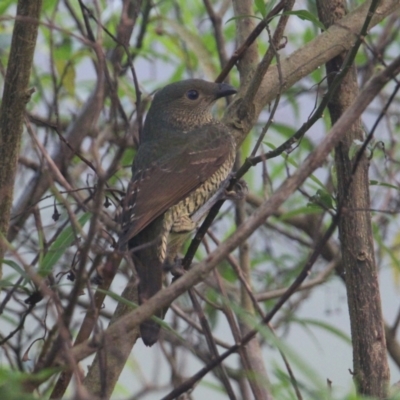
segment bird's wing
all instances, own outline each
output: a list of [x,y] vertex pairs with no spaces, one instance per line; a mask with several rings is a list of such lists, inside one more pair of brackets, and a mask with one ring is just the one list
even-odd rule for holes
[[[125,198],[122,219],[122,233],[120,237],[120,246],[126,243],[157,217],[186,197],[216,172],[232,154],[234,150],[234,140],[229,134],[226,127],[221,124],[210,124],[184,134],[168,136],[168,141],[163,139],[153,143],[146,142],[140,147],[134,162],[133,175]],[[152,160],[154,154],[163,154],[160,158]]]

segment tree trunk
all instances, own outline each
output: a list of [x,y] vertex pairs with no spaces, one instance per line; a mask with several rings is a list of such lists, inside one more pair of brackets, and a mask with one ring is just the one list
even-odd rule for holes
[[[353,167],[356,157],[349,159],[349,150],[355,140],[365,141],[364,133],[359,119],[345,135],[335,150],[335,161],[338,184],[338,204],[342,207],[339,225],[339,234],[344,268],[350,318],[353,349],[353,372],[357,389],[360,394],[376,397],[380,399],[386,398],[390,374],[387,361],[386,344],[383,323],[378,279],[374,254],[374,248],[370,213],[369,180],[368,175],[369,161],[364,154],[359,161],[356,170],[353,174]],[[358,93],[358,87],[355,68],[353,65],[339,87],[328,107],[333,125],[352,102]],[[320,18],[327,28],[345,15],[345,0],[319,0],[317,4]],[[340,70],[347,53],[343,53],[326,64],[329,86],[336,74]]]
[[[17,7],[17,15],[14,27],[7,71],[4,82],[4,88],[0,110],[0,158],[1,162],[0,173],[0,236],[7,236],[13,195],[14,185],[21,140],[25,107],[30,98],[31,93],[28,89],[38,29],[38,24],[41,7],[41,0],[28,1],[20,0]],[[2,275],[1,266],[5,251],[4,243],[0,239],[0,280]]]

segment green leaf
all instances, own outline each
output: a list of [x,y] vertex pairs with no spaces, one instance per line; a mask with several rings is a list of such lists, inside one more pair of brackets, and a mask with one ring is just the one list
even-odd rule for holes
[[16,289],[19,289],[29,295],[31,292],[28,288],[24,286],[26,281],[25,279],[22,284],[18,285],[16,284],[15,280],[19,278],[17,274],[13,274],[8,276],[4,279],[0,280],[0,289],[3,288],[8,287],[12,287]]
[[24,269],[19,266],[15,261],[6,259],[3,259],[3,264],[5,264],[9,266],[17,272],[18,274],[19,275],[24,278],[24,280],[21,285],[22,286],[24,286],[27,282],[31,282],[31,280],[29,276]]
[[2,0],[0,3],[0,15],[4,15],[4,14],[6,11],[10,6],[10,5],[14,3],[14,0]]
[[73,64],[66,65],[66,69],[63,76],[62,84],[65,89],[69,95],[74,96],[75,94],[75,81],[76,75],[75,68]]
[[309,205],[313,206],[317,206],[322,208],[325,209],[333,209],[334,207],[334,199],[330,193],[325,190],[321,189],[318,189],[315,195],[311,197]]
[[54,62],[55,67],[58,75],[61,77],[65,68],[67,63],[66,62],[64,59],[56,59]]
[[[128,300],[121,296],[111,291],[98,288],[97,291],[98,291],[105,294],[115,300],[123,304],[124,304],[133,309],[135,309],[139,307],[139,305],[133,302]],[[173,333],[178,337],[182,339],[180,335],[173,329],[171,328],[169,324],[162,319],[157,317],[153,315],[151,319],[155,321],[165,329],[166,329]]]
[[370,180],[370,186],[381,186],[397,190],[398,192],[400,189],[398,186],[383,182],[381,182],[374,180]]
[[258,11],[260,12],[264,19],[266,17],[267,13],[266,6],[263,0],[255,0],[255,4]]
[[2,262],[7,265],[14,269],[18,274],[26,279],[30,279],[28,275],[23,268],[20,267],[15,261],[6,259],[3,259]]
[[72,57],[72,42],[71,38],[65,37],[67,38],[63,38],[62,42],[57,43],[53,50],[54,54],[54,57],[55,61],[62,61],[63,59],[64,63],[67,63]]
[[351,338],[346,333],[332,325],[328,323],[319,320],[311,319],[303,319],[291,318],[290,320],[298,323],[305,326],[308,325],[312,325],[318,327],[327,331],[339,338],[341,339],[348,344],[351,345]]
[[0,398],[10,400],[34,400],[38,398],[30,393],[26,393],[26,388],[23,387],[28,382],[36,382],[40,383],[48,379],[57,372],[61,371],[61,368],[49,368],[41,370],[41,372],[35,374],[23,373],[2,367],[0,370]]
[[264,19],[254,15],[238,15],[240,16],[235,16],[228,19],[225,23],[226,24],[231,21],[244,18],[252,18],[260,20]]
[[[12,282],[12,277],[8,278],[10,279],[6,279],[0,280],[0,288],[10,287],[12,287],[10,286],[15,287],[15,283]],[[18,284],[17,287],[20,287]]]
[[[75,239],[74,231],[69,224],[60,234],[55,241],[50,247],[48,251],[44,257],[38,272],[40,276],[45,277],[49,275],[58,261],[62,256],[65,252],[67,248],[71,246],[71,245]],[[91,217],[91,213],[87,212],[80,217],[78,221],[82,228]]]
[[311,208],[307,206],[308,207],[300,207],[296,209],[291,210],[281,215],[278,219],[282,221],[284,221],[296,216],[301,215],[318,214],[322,211],[320,207]]
[[270,15],[268,14],[270,13],[277,2],[277,0],[270,0],[267,2],[266,11],[266,16]]
[[226,391],[224,387],[220,385],[213,382],[207,381],[203,379],[203,380],[200,381],[199,386],[201,386],[209,389],[213,391],[218,392],[221,394],[226,396]]
[[322,30],[325,31],[326,29],[322,22],[313,14],[306,10],[297,10],[295,11],[288,11],[283,13],[286,15],[294,15],[298,17],[303,20],[307,20],[311,22]]

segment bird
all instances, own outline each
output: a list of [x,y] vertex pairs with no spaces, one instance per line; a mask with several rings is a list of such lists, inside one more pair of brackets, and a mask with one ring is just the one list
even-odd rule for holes
[[[226,181],[232,169],[236,154],[235,140],[228,127],[213,117],[211,110],[216,100],[235,94],[237,90],[229,84],[209,82],[201,79],[189,79],[169,84],[156,92],[146,117],[137,152],[132,165],[132,177],[123,200],[119,249],[127,251],[133,262],[138,278],[139,303],[142,304],[162,289],[163,273],[167,265],[173,264],[185,240],[199,223],[191,218],[218,190],[222,183]],[[142,340],[146,346],[151,346],[158,341],[161,325],[150,319],[141,324],[140,329]],[[157,310],[156,316],[164,318],[164,310]]]

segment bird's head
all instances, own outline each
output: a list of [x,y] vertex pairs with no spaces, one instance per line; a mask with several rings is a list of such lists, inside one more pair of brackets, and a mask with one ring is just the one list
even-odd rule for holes
[[191,130],[212,120],[211,108],[216,100],[237,93],[236,89],[225,83],[215,83],[197,79],[190,79],[173,83],[168,85],[156,93],[153,100],[146,119],[144,131],[144,140],[151,139],[162,129],[185,131]]

